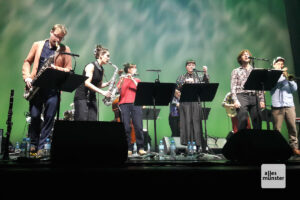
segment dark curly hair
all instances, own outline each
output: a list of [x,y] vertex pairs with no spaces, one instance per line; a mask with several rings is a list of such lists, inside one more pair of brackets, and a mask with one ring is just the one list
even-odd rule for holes
[[106,53],[107,51],[108,53],[108,49],[103,47],[101,46],[103,45],[98,44],[94,50],[94,55],[97,60],[101,54],[102,55]]

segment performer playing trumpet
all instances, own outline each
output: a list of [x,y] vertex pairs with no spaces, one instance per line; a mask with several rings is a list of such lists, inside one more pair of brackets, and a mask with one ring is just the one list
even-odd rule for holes
[[[300,151],[298,148],[298,141],[296,125],[295,121],[296,119],[296,115],[292,92],[293,93],[297,91],[297,83],[294,81],[288,79],[287,68],[286,68],[281,76],[278,81],[275,87],[271,90],[272,100],[272,113],[274,120],[274,129],[280,131],[284,119],[287,126],[289,138],[289,143],[292,148],[295,155],[300,155]],[[273,62],[273,67],[278,70],[284,69],[285,58],[280,57],[276,57]]]
[[[66,35],[67,31],[65,26],[60,24],[55,24],[50,31],[50,38],[42,41],[34,42],[30,51],[24,62],[22,69],[23,77],[24,80],[28,89],[32,88],[32,80],[36,77],[37,73],[41,70],[48,59],[55,54],[54,63],[50,66],[57,70],[68,72],[72,69],[71,57],[67,55],[63,55],[58,53],[58,46],[60,49],[59,51],[70,52],[70,48],[60,43]],[[54,89],[50,89],[40,88],[38,92],[35,95],[30,101],[29,111],[31,118],[31,123],[29,129],[29,137],[31,138],[31,142],[32,146],[31,151],[34,152],[38,149],[38,157],[43,156],[43,149],[47,139],[50,135],[57,109],[58,100],[58,91]],[[41,127],[41,115],[44,106],[44,121]],[[31,68],[32,63],[33,64],[32,71]]]
[[111,82],[107,82],[103,83],[104,68],[101,66],[108,63],[110,59],[110,54],[108,50],[100,45],[97,45],[94,51],[94,54],[96,61],[90,63],[85,66],[82,74],[88,77],[84,84],[80,85],[77,89],[75,93],[74,99],[75,109],[74,119],[84,121],[97,121],[98,111],[98,107],[96,101],[96,93],[98,93],[109,98],[112,94],[108,91],[103,91],[101,88],[107,87]]

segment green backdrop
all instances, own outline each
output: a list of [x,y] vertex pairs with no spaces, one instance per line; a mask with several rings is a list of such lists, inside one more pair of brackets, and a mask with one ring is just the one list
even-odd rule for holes
[[[0,58],[1,62],[0,73],[0,89],[1,93],[0,108],[0,128],[6,130],[6,125],[10,88],[15,90],[13,125],[11,138],[13,142],[19,140],[26,135],[27,130],[24,112],[28,112],[28,102],[22,98],[24,85],[21,74],[21,70],[23,62],[34,41],[48,38],[51,27],[57,23],[65,24],[68,29],[68,34],[63,42],[71,47],[72,52],[81,54],[77,61],[76,73],[81,74],[85,64],[93,60],[93,50],[96,44],[101,44],[110,50],[112,62],[121,68],[125,62],[136,63],[141,81],[152,82],[157,78],[157,74],[145,71],[149,69],[161,69],[160,78],[161,82],[174,82],[180,74],[185,72],[184,62],[188,59],[195,59],[199,70],[204,65],[208,66],[208,71],[211,77],[211,82],[220,84],[214,101],[205,105],[212,108],[207,124],[208,135],[215,137],[226,137],[231,127],[231,122],[221,105],[225,95],[230,89],[230,76],[233,69],[238,66],[236,58],[241,49],[249,49],[255,57],[272,58],[279,56],[285,57],[289,72],[293,73],[294,68],[286,19],[284,4],[282,0],[253,0],[249,1],[231,0],[112,0],[88,0],[84,1],[64,0],[0,0]],[[171,136],[171,131],[168,122],[169,107],[160,107],[161,111],[157,124],[158,139],[164,136]],[[62,93],[60,117],[64,111],[69,110],[75,93]],[[111,121],[114,117],[111,107],[106,107],[100,100],[100,121]],[[106,80],[110,79],[114,69],[108,65],[105,66]],[[271,63],[256,61],[256,67],[269,68]],[[149,122],[149,133],[153,140],[153,122]],[[266,93],[268,105],[270,103],[269,93]],[[286,138],[286,127],[282,131]],[[298,97],[295,101],[298,107]]]

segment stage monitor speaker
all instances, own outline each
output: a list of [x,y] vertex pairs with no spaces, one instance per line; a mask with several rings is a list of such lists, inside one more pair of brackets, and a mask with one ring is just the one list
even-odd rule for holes
[[128,154],[128,148],[126,136],[123,123],[115,122],[82,121],[81,121],[55,121],[51,150],[51,160],[55,163],[67,163],[90,164],[99,164],[108,165],[123,164],[127,160]]
[[255,163],[285,161],[289,159],[293,153],[291,148],[287,142],[283,137],[279,131],[267,130],[241,130],[230,137],[227,142],[224,146],[222,150],[223,155],[229,160],[233,161],[244,162],[257,162]]

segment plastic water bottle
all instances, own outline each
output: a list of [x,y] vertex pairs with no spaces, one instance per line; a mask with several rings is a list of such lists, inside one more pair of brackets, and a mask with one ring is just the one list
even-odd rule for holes
[[20,147],[19,142],[16,142],[15,149],[15,153],[19,154],[21,151]]
[[147,152],[150,153],[151,152],[151,148],[150,143],[147,143]]
[[23,139],[20,146],[20,151],[21,149],[20,155],[21,157],[25,157],[26,155],[26,138],[23,138]]
[[50,152],[51,146],[50,139],[48,138],[47,137],[46,142],[44,146],[44,155],[48,157],[50,156]]
[[133,155],[137,155],[137,147],[136,143],[134,143],[133,150]]
[[195,142],[194,140],[192,146],[193,150],[193,154],[196,154],[197,152],[197,147],[195,143]]
[[176,158],[176,149],[175,142],[173,139],[171,142],[170,149],[170,153],[171,159],[175,160]]
[[193,154],[193,150],[192,145],[190,141],[188,141],[187,150],[187,152],[188,156],[192,156]]
[[159,147],[159,158],[160,160],[164,160],[164,147],[163,142],[164,141],[160,140]]
[[31,144],[29,136],[27,139],[26,137],[26,157],[30,157],[30,150]]

